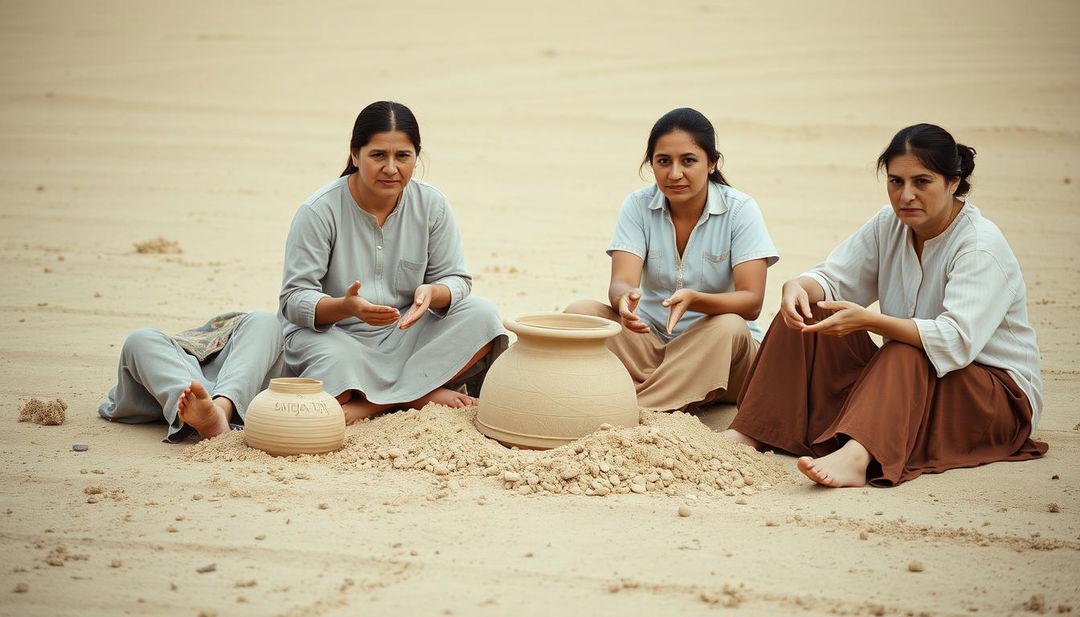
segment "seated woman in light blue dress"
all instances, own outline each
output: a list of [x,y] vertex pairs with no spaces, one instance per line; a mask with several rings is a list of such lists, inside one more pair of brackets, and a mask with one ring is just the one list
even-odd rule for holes
[[325,390],[342,404],[348,424],[395,407],[420,408],[430,402],[456,407],[472,405],[489,364],[507,347],[508,337],[495,307],[486,300],[470,296],[471,278],[465,266],[461,240],[447,198],[433,186],[412,178],[421,145],[418,125],[410,109],[399,103],[380,101],[365,107],[355,121],[346,168],[340,178],[317,190],[296,212],[287,240],[279,312],[286,322],[284,360],[289,373],[323,381]]
[[612,260],[607,304],[587,299],[570,305],[565,312],[596,315],[623,323],[621,335],[608,339],[607,346],[624,363],[635,384],[640,407],[660,411],[692,409],[714,401],[734,402],[754,358],[762,333],[754,321],[762,308],[767,268],[779,259],[755,200],[730,186],[718,168],[722,158],[716,148],[714,127],[705,116],[693,109],[679,108],[665,114],[654,124],[648,139],[644,161],[654,173],[655,184],[631,193],[622,204],[613,238],[607,250]]

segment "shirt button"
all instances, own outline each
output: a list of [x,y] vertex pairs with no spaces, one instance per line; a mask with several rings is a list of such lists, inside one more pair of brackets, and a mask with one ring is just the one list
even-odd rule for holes
[[377,245],[377,250],[382,250],[382,245]]

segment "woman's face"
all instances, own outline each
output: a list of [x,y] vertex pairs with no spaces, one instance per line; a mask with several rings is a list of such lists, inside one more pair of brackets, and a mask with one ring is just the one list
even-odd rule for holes
[[892,207],[896,216],[922,239],[932,238],[945,231],[953,216],[954,194],[959,182],[959,177],[947,178],[926,168],[916,157],[909,153],[892,158],[886,167],[888,191]]
[[690,134],[681,130],[676,130],[661,136],[657,141],[650,162],[657,185],[673,207],[678,205],[691,204],[695,206],[704,205],[708,188],[708,177],[715,167],[708,159],[704,150],[698,146]]
[[388,131],[374,134],[367,144],[351,155],[353,164],[358,168],[358,190],[376,198],[397,200],[414,171],[416,162],[416,150],[408,135],[400,131]]

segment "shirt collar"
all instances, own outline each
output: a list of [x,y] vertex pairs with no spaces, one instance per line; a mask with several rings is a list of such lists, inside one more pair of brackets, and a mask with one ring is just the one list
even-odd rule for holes
[[[708,192],[705,207],[705,211],[710,215],[717,215],[725,213],[728,209],[726,199],[721,185],[710,181],[708,187]],[[663,193],[655,184],[655,194],[648,205],[648,209],[653,210],[662,209],[666,204],[666,199]]]

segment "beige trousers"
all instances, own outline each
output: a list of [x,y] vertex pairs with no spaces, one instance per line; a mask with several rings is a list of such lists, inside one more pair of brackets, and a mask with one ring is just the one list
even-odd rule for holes
[[[620,334],[607,340],[607,346],[624,364],[634,382],[640,408],[656,411],[691,410],[712,402],[735,402],[760,344],[753,338],[745,320],[734,313],[708,316],[698,321],[672,341],[665,343],[653,332],[642,334],[623,329]],[[608,305],[592,300],[581,300],[571,304],[564,312],[602,317],[614,321],[619,321],[618,314]]]

